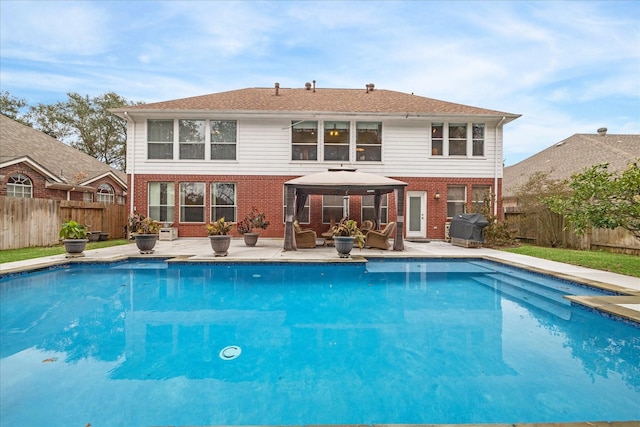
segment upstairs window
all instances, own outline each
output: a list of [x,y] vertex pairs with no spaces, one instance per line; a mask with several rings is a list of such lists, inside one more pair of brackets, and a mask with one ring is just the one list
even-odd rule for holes
[[317,131],[318,125],[317,121],[305,121],[301,122],[292,122],[292,160],[313,161],[317,161],[318,141],[318,133]]
[[450,185],[447,189],[447,217],[453,217],[459,214],[465,213],[466,199],[466,186],[460,186]]
[[11,197],[26,198],[32,198],[32,193],[33,188],[32,181],[26,176],[22,174],[18,173],[9,177],[7,184],[7,196]]
[[211,146],[211,160],[236,160],[237,130],[237,121],[232,121],[213,120],[210,122],[211,128],[210,134]]
[[442,156],[443,154],[444,143],[443,124],[441,123],[432,123],[431,138],[431,144],[432,149],[431,151],[433,156]]
[[191,159],[204,160],[205,156],[204,152],[205,142],[205,120],[191,120],[181,119],[179,122],[179,159]]
[[147,137],[148,159],[173,159],[173,147],[174,135],[173,120],[147,120]]
[[326,121],[324,124],[324,161],[349,161],[350,133],[350,122],[332,121]]
[[99,185],[97,193],[96,201],[100,203],[114,204],[115,200],[115,192],[112,186],[106,183],[104,183]]
[[449,124],[449,155],[454,156],[467,156],[467,124]]
[[485,128],[485,124],[481,123],[474,123],[472,126],[473,150],[472,152],[473,156],[484,156],[484,148]]
[[356,122],[356,161],[381,161],[382,137],[382,123],[378,122]]

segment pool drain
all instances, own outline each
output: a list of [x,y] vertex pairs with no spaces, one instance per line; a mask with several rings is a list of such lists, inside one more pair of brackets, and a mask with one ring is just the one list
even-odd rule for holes
[[220,351],[219,356],[221,359],[226,360],[232,360],[238,357],[241,353],[241,348],[237,346],[227,346]]

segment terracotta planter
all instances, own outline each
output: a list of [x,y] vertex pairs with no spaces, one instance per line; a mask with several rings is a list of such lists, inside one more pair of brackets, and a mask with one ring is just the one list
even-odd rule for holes
[[218,257],[227,256],[231,240],[231,235],[212,235],[209,236],[212,248],[214,252],[214,256]]
[[84,256],[83,252],[84,252],[86,245],[89,240],[87,239],[63,239],[63,243],[65,247],[67,253],[66,257],[79,257]]
[[136,234],[134,237],[137,246],[141,254],[150,254],[152,253],[158,239],[158,234]]
[[244,233],[243,236],[245,245],[248,246],[255,246],[257,242],[259,235],[259,233]]
[[333,239],[335,246],[337,252],[340,258],[346,258],[350,257],[350,253],[354,245],[355,237],[351,236],[334,236]]

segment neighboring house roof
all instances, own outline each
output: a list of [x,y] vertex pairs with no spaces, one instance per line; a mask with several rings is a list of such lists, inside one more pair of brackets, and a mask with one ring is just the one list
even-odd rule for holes
[[569,179],[572,175],[594,165],[607,163],[610,171],[617,172],[625,170],[628,166],[640,157],[640,135],[619,135],[602,133],[604,134],[576,134],[514,165],[504,168],[503,179],[503,196],[506,198],[515,196],[516,192],[537,172],[548,172],[550,179],[557,180]]
[[70,184],[84,186],[88,186],[97,179],[109,174],[125,188],[127,182],[125,173],[109,166],[101,161],[35,129],[31,128],[0,114],[0,168],[25,161],[45,176],[48,180],[56,185]]
[[406,117],[427,114],[431,116],[471,115],[482,116],[505,116],[507,122],[519,117],[519,115],[437,100],[400,92],[370,88],[366,89],[344,89],[310,88],[249,88],[168,101],[126,107],[112,110],[115,114],[134,113],[180,111],[189,112],[207,111],[259,113],[271,113],[294,112],[351,114],[359,113],[395,115]]

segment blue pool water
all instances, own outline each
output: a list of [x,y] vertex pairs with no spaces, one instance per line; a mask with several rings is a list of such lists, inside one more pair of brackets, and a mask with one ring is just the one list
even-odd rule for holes
[[598,295],[598,291],[487,261],[437,260],[372,260],[367,263],[298,264],[169,264],[161,261],[106,264],[78,264],[0,278],[1,329],[0,362],[0,424],[4,426],[103,426],[383,423],[493,423],[616,420],[640,420],[640,328],[569,304],[562,294]]

